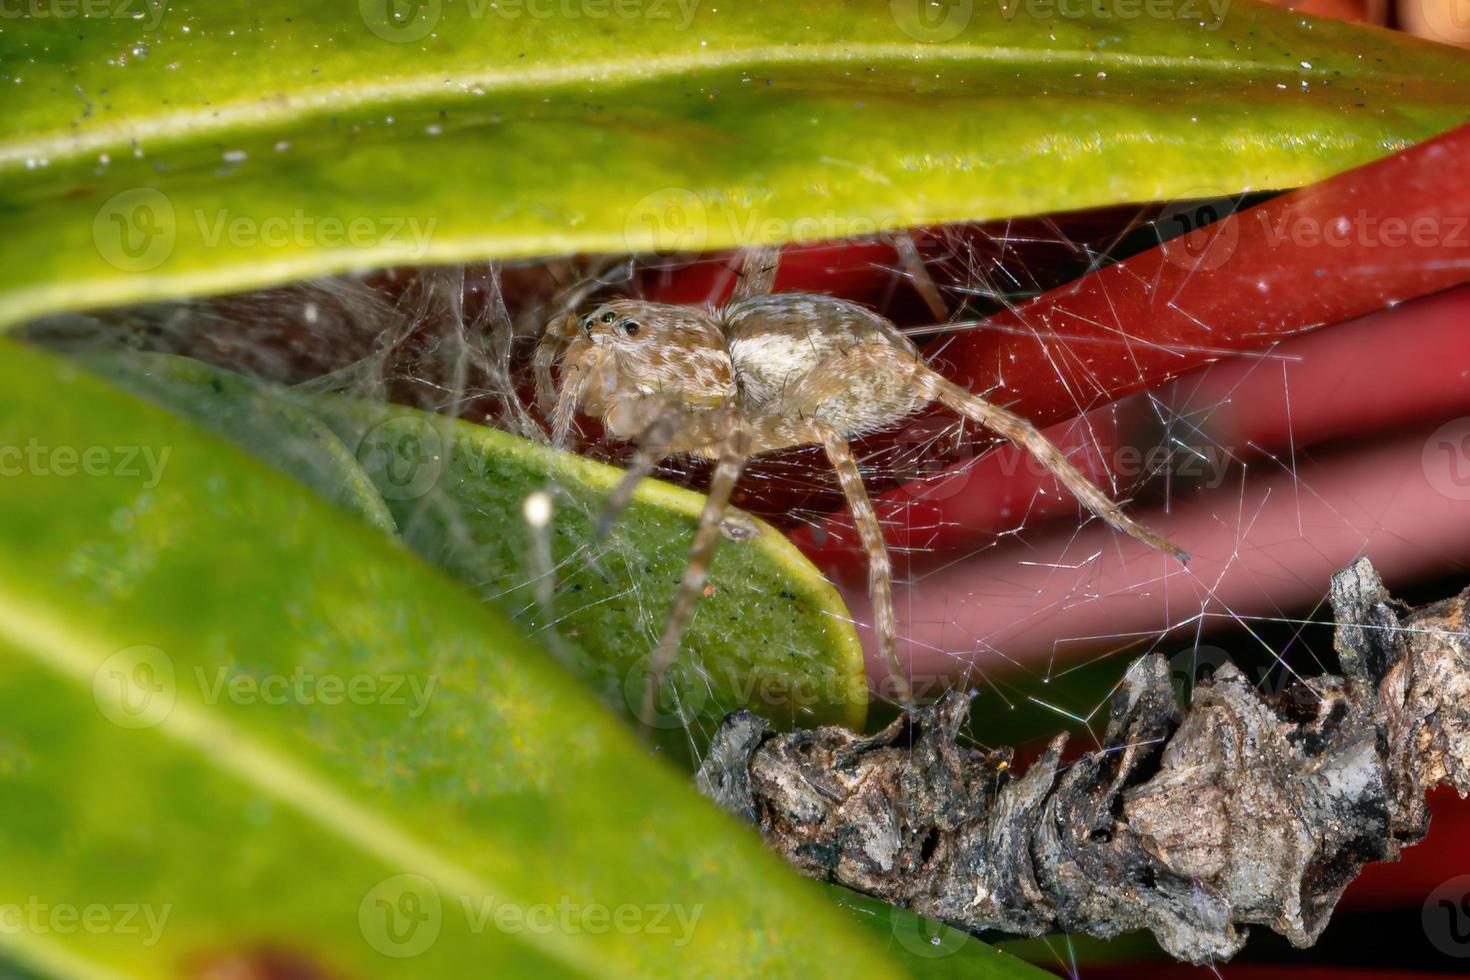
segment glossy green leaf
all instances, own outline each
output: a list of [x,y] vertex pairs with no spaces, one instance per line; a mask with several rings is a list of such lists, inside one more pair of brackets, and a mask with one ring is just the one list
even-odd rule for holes
[[129,16],[30,16],[0,23],[0,62],[8,105],[0,123],[0,323],[61,309],[242,288],[357,267],[578,251],[695,250],[750,242],[842,237],[909,225],[1294,186],[1348,168],[1463,122],[1470,114],[1470,54],[1393,34],[1310,18],[1245,0],[1011,0],[933,4],[920,0],[836,4],[821,0],[708,4],[687,0],[435,0],[411,5],[378,0],[259,0],[247,6],[196,0],[137,0]]
[[310,410],[283,397],[271,387],[188,358],[132,353],[88,357],[84,362],[126,390],[177,411],[196,424],[227,439],[291,475],[337,505],[388,532],[397,531],[390,510],[347,446]]
[[50,356],[6,343],[0,361],[0,844],[0,951],[53,976],[237,975],[242,965],[302,974],[389,977],[592,974],[597,976],[701,973],[888,975],[882,955],[757,841],[690,793],[687,782],[636,747],[632,735],[504,619],[382,534],[241,451]]
[[[645,481],[607,546],[591,545],[592,525],[607,493],[623,474],[616,468],[541,447],[493,429],[410,409],[331,396],[300,396],[197,361],[165,355],[113,354],[87,362],[123,386],[228,437],[333,499],[346,502],[374,523],[399,530],[408,546],[505,612],[617,708],[636,714],[646,681],[644,667],[685,566],[702,496],[658,481]],[[858,637],[834,588],[777,530],[756,521],[754,537],[720,547],[659,717],[676,745],[690,724],[707,733],[730,710],[748,706],[774,721],[809,727],[823,723],[861,727],[867,703],[866,675]],[[539,491],[549,495],[554,519],[540,532],[522,516],[528,497]]]

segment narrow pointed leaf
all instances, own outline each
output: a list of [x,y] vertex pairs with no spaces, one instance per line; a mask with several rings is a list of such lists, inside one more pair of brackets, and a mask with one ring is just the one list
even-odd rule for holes
[[1470,113],[1470,54],[1379,31],[1310,18],[1245,0],[1137,4],[1126,0],[1063,7],[1048,0],[933,5],[913,0],[836,5],[818,0],[708,5],[681,0],[572,4],[572,16],[515,0],[400,5],[378,0],[261,0],[248,6],[175,0],[136,5],[136,17],[25,17],[0,27],[0,60],[9,106],[0,123],[0,323],[65,308],[238,289],[356,267],[578,251],[698,250],[752,242],[844,237],[904,226],[1294,186],[1343,170],[1462,123]]

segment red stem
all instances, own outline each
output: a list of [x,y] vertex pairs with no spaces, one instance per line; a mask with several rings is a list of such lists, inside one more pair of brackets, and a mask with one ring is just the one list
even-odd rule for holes
[[[1160,467],[1183,483],[1218,484],[1227,466],[1291,454],[1334,439],[1366,435],[1430,419],[1446,419],[1470,409],[1470,287],[1462,287],[1326,330],[1286,340],[1264,355],[1224,360],[1146,394],[1135,395],[1049,428],[1047,433],[1092,480],[1123,494]],[[885,530],[890,548],[915,550],[911,568],[937,565],[1024,524],[1032,529],[1053,520],[1078,518],[1081,509],[1030,457],[1007,445],[901,489],[915,506],[901,509],[890,495]],[[803,546],[818,563],[843,569],[857,545],[835,516],[820,546],[815,535]],[[943,524],[923,524],[933,507],[943,507]],[[1173,422],[1167,437],[1177,445],[1160,444],[1166,422]]]
[[[1087,276],[944,341],[942,355],[946,373],[1044,425],[1160,383],[1228,355],[1262,350],[1294,334],[1361,315],[1470,280],[1470,165],[1470,125],[1371,164],[1276,198]],[[877,505],[881,516],[904,512],[909,526],[938,527],[953,523],[951,499],[927,500],[922,488],[905,487],[883,494]],[[798,530],[791,537],[806,550],[819,554],[824,534],[851,541],[850,517],[840,514],[818,531]]]

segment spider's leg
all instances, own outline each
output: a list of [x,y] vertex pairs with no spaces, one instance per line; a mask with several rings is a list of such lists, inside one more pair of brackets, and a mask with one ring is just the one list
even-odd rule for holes
[[780,261],[781,252],[779,246],[759,246],[746,249],[742,255],[742,264],[729,303],[734,303],[743,299],[771,293]]
[[1188,561],[1188,554],[1179,547],[1125,514],[1109,497],[1066,459],[1062,452],[1026,419],[1003,408],[994,405],[946,379],[925,365],[913,365],[920,389],[924,394],[993,431],[1031,454],[1089,510],[1114,528],[1184,562]]
[[552,427],[552,445],[558,448],[564,448],[567,444],[570,433],[576,406],[579,398],[581,378],[564,378],[562,386],[551,411]]
[[536,403],[542,412],[549,414],[556,404],[557,394],[552,374],[552,368],[569,338],[575,333],[575,318],[570,312],[549,322],[537,344],[534,360]]
[[847,440],[831,426],[808,420],[814,437],[811,441],[821,443],[837,475],[865,551],[869,572],[868,581],[880,651],[895,685],[898,699],[904,707],[913,707],[913,697],[906,673],[899,662],[896,651],[896,622],[892,586],[892,566],[880,525]]
[[944,323],[949,317],[949,312],[933,279],[929,273],[909,231],[892,234],[891,239],[903,271],[910,279],[913,286],[925,303],[931,314],[937,323]]
[[638,486],[669,453],[669,447],[683,420],[685,412],[679,408],[671,406],[660,412],[637,439],[635,453],[625,466],[624,475],[607,498],[594,528],[594,541],[602,541],[608,536],[617,519],[630,503]]
[[640,717],[648,728],[653,728],[658,696],[665,674],[677,655],[683,635],[692,617],[695,605],[703,590],[715,548],[721,535],[721,520],[750,449],[751,433],[743,418],[737,414],[732,416],[697,527],[688,563],[664,626],[660,640],[649,660],[648,677]]

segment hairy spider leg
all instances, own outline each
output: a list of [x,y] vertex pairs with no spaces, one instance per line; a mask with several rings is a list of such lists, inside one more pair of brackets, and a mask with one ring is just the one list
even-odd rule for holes
[[631,502],[638,486],[670,452],[669,447],[689,410],[671,404],[660,412],[637,439],[635,454],[625,463],[624,474],[607,498],[594,528],[594,541],[602,541],[609,535],[618,518]]
[[1059,449],[1028,420],[1017,414],[993,404],[948,380],[923,363],[914,361],[897,352],[886,355],[893,361],[895,370],[911,371],[918,390],[929,398],[981,425],[1031,454],[1086,508],[1113,528],[1177,559],[1186,564],[1190,556],[1184,550],[1123,512],[1118,505],[1071,463],[1066,458]]
[[771,293],[773,288],[780,261],[781,251],[780,246],[757,246],[745,249],[741,256],[741,266],[728,303],[734,303],[747,298]]
[[948,318],[949,312],[936,284],[927,269],[910,232],[905,231],[891,235],[891,240],[903,271],[908,277],[936,321],[942,323]]
[[537,406],[544,413],[552,411],[557,402],[557,389],[553,378],[552,369],[567,344],[576,334],[576,319],[573,313],[568,313],[549,322],[537,344],[533,363]]
[[[663,684],[664,677],[677,655],[697,602],[703,591],[718,540],[725,510],[751,448],[751,431],[742,413],[735,409],[699,411],[697,424],[689,426],[690,430],[702,429],[712,422],[727,430],[697,526],[688,561],[673,603],[666,618],[660,640],[649,659],[647,682],[640,713],[646,730],[653,729],[658,696]],[[715,443],[706,437],[700,443],[707,446]]]

